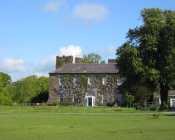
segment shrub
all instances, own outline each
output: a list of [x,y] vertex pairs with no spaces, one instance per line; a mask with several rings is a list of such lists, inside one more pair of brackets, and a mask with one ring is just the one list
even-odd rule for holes
[[160,114],[158,113],[154,113],[153,115],[153,119],[159,119]]
[[150,111],[157,111],[159,108],[159,106],[157,105],[151,105],[149,108]]
[[160,106],[159,110],[162,111],[168,111],[169,109],[168,105],[166,104],[164,104]]
[[110,107],[113,107],[115,104],[115,102],[108,102],[106,105]]
[[12,105],[12,101],[10,97],[6,95],[2,92],[0,94],[0,105]]

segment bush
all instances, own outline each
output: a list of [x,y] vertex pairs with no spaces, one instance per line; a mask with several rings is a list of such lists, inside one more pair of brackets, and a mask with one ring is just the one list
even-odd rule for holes
[[144,110],[144,106],[140,104],[136,104],[135,106],[136,110]]
[[135,99],[133,95],[126,94],[125,97],[125,104],[129,107],[133,106]]
[[10,97],[1,92],[0,95],[0,105],[12,105],[12,101]]
[[166,104],[164,104],[160,106],[159,110],[162,111],[168,111],[169,109],[168,105]]
[[113,107],[115,104],[115,102],[108,102],[106,105],[110,107]]
[[150,111],[155,111],[159,110],[159,106],[157,105],[151,105],[149,108]]
[[41,92],[41,93],[35,96],[31,99],[31,103],[46,103],[48,99],[48,93],[46,90],[45,92]]
[[160,115],[159,113],[154,113],[153,115],[153,119],[159,119]]

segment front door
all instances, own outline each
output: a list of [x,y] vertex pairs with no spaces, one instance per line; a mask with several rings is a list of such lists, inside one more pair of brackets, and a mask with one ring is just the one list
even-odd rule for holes
[[85,99],[85,105],[89,107],[91,107],[95,106],[95,96],[86,96]]
[[88,97],[88,106],[92,106],[92,97]]

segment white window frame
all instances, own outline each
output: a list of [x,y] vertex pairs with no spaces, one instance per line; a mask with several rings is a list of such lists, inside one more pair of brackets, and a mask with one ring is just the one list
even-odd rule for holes
[[102,85],[106,85],[106,77],[103,77],[102,80]]
[[73,85],[76,86],[77,78],[74,77],[73,80]]
[[104,102],[104,97],[105,96],[101,95],[101,102],[102,106]]
[[60,76],[58,79],[58,85],[61,86],[62,84]]
[[91,79],[92,78],[88,77],[87,84],[90,85],[91,85]]

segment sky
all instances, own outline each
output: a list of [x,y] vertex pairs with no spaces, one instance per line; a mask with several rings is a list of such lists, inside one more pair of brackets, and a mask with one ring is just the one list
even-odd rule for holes
[[126,41],[126,35],[128,30],[142,24],[142,20],[140,14],[141,10],[145,8],[157,8],[175,10],[175,0],[0,0],[0,71],[7,73],[11,76],[14,81],[30,75],[47,76],[49,72],[55,70],[55,55],[65,55],[82,56],[89,53],[96,53],[102,56],[102,58],[106,60],[109,58],[115,58],[116,49]]

